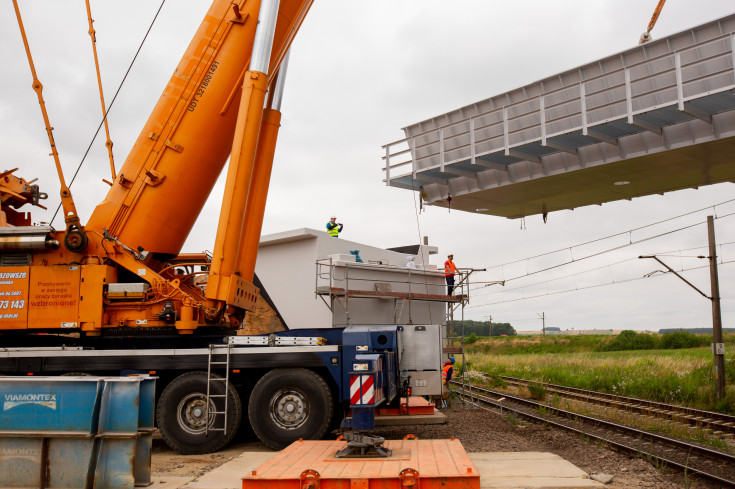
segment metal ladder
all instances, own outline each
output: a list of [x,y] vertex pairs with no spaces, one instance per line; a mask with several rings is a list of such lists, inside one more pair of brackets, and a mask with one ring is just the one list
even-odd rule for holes
[[[462,385],[463,393],[469,392],[469,404],[477,409],[479,406],[479,400],[476,400],[475,395],[473,392],[471,380],[469,374],[469,370],[467,367],[464,345],[462,343],[462,350],[461,354],[463,367],[463,371],[461,375],[462,381],[461,379]],[[465,403],[465,394],[460,398],[463,404]]]
[[[460,342],[462,365],[461,382],[463,393],[460,397],[462,404],[466,404],[465,393],[469,393],[469,404],[475,408],[479,407],[479,403],[474,394],[467,364],[467,359],[465,350],[464,317],[465,299],[463,298],[460,302],[454,305],[449,302],[446,318],[447,322],[453,324],[454,320],[454,311],[459,310],[461,314],[461,321],[462,325],[460,335]],[[467,297],[464,295],[465,285],[469,290],[469,285],[465,279],[461,279],[459,285],[461,297]]]
[[402,316],[405,304],[408,299],[396,298],[394,304],[394,324],[398,324]]
[[[205,426],[205,435],[209,435],[209,431],[222,431],[227,436],[228,401],[231,345],[229,343],[225,346],[209,345],[208,355],[207,386],[205,412],[206,425]],[[210,399],[224,398],[224,411],[217,411],[215,405],[215,411],[209,412],[210,403]],[[216,349],[226,348],[226,361],[213,361],[213,357]],[[221,414],[223,420],[222,427],[213,426],[210,428],[209,418],[210,414],[214,415],[214,420],[216,421],[216,416]],[[212,377],[212,366],[224,366],[225,370],[225,377]],[[211,394],[212,386],[218,382],[224,382],[224,394]]]

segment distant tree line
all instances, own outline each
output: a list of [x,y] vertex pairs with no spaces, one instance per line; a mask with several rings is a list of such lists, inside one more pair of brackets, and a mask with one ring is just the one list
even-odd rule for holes
[[462,327],[464,324],[464,332],[465,336],[469,336],[473,334],[478,337],[499,336],[505,335],[510,336],[516,336],[516,331],[510,323],[492,323],[492,333],[491,330],[491,323],[487,321],[482,321],[466,320],[464,321],[454,321],[454,327],[455,335],[459,335],[462,331]]
[[[657,332],[660,334],[672,333],[681,332],[687,332],[693,334],[713,334],[713,328],[669,328],[665,329],[661,329]],[[723,328],[723,332],[735,332],[735,328]]]
[[620,334],[601,344],[596,350],[601,351],[645,350],[662,349],[672,349],[693,348],[707,346],[711,341],[711,337],[693,334],[688,331],[680,330],[676,330],[658,335],[654,334],[642,333],[629,330],[624,330]]

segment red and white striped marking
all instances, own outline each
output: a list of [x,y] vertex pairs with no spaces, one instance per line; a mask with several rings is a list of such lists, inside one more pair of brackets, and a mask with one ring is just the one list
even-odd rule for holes
[[374,380],[374,375],[356,375],[350,377],[350,400],[352,405],[365,404],[373,404],[375,399]]

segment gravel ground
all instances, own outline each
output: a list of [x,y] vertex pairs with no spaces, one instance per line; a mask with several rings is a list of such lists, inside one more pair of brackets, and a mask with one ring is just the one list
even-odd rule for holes
[[[374,433],[389,439],[401,439],[409,432],[423,439],[455,437],[459,439],[468,452],[497,451],[521,451],[550,452],[558,455],[590,474],[602,473],[612,475],[615,479],[605,487],[612,489],[651,488],[660,489],[715,489],[715,486],[701,480],[690,480],[688,485],[682,474],[676,471],[656,468],[647,461],[622,454],[585,442],[574,436],[540,425],[510,422],[505,418],[483,409],[465,408],[458,400],[449,409],[441,410],[448,416],[448,423],[444,425],[414,426],[379,428]],[[172,451],[160,439],[154,440],[152,475],[161,477],[182,476],[200,476],[237,456],[245,450],[262,450],[267,449],[255,439],[243,439],[218,453],[203,455],[179,455]]]
[[480,409],[464,408],[458,400],[451,407],[442,411],[449,417],[447,425],[413,426],[377,429],[375,433],[388,439],[399,439],[411,432],[422,439],[455,437],[459,439],[468,452],[499,451],[537,451],[555,453],[590,474],[602,473],[614,476],[613,481],[605,487],[612,489],[635,488],[677,489],[713,489],[717,487],[699,479],[687,485],[682,474],[676,471],[656,468],[647,461],[622,454],[587,443],[569,434],[536,424],[513,424],[497,414]]

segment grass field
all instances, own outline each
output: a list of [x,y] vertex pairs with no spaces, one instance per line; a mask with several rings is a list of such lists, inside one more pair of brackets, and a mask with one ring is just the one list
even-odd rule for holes
[[721,400],[716,399],[714,384],[715,377],[713,357],[710,347],[659,350],[600,351],[611,338],[602,336],[501,337],[481,340],[467,347],[469,369],[496,375],[504,375],[627,396],[648,399],[735,414],[735,334],[726,335],[726,366],[727,396]]

